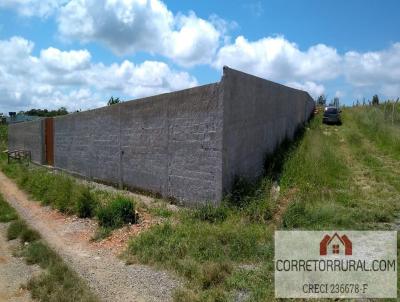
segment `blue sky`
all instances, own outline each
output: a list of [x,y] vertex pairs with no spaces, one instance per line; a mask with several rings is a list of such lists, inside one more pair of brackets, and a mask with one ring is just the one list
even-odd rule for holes
[[232,1],[90,0],[1,0],[0,5],[0,112],[17,111],[32,108],[54,108],[65,106],[70,110],[93,108],[103,105],[112,94],[126,100],[218,81],[221,75],[221,68],[225,65],[297,88],[306,90],[315,97],[322,93],[331,98],[338,95],[342,103],[350,104],[357,99],[370,98],[376,93],[383,98],[397,98],[400,94],[400,27],[398,23],[399,1],[355,0],[318,1],[314,0]]

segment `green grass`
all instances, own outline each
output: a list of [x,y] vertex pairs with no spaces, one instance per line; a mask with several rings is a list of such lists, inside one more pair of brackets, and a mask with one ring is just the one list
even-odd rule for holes
[[0,222],[9,222],[14,220],[18,218],[18,216],[16,212],[4,199],[0,194]]
[[133,224],[137,222],[135,211],[135,206],[134,202],[130,199],[126,198],[122,196],[120,196],[105,205],[100,207],[97,212],[99,223],[101,227],[110,228],[112,229],[121,227],[125,224],[131,223]]
[[29,167],[16,163],[8,164],[4,159],[0,161],[0,166],[3,172],[17,183],[19,187],[28,193],[43,205],[49,205],[63,213],[68,214],[75,214],[80,217],[85,218],[97,217],[101,228],[98,240],[111,233],[109,230],[121,227],[125,224],[138,222],[135,213],[135,201],[129,198],[112,193],[104,192],[96,190],[92,191],[88,186],[80,184],[72,177],[63,173],[48,170],[44,168],[32,165]]
[[[30,291],[33,299],[44,302],[56,302],[60,301],[69,302],[96,302],[98,300],[89,290],[86,284],[72,271],[68,267],[58,255],[51,249],[47,245],[41,238],[39,233],[29,228],[26,223],[18,218],[14,209],[7,205],[0,193],[0,210],[4,209],[15,214],[15,221],[11,222],[7,230],[7,240],[20,239],[21,243],[17,253],[25,259],[26,263],[30,265],[37,264],[44,270],[39,275],[31,278],[28,283],[27,287]],[[7,222],[8,220],[1,222]]]
[[[385,116],[384,109],[380,106],[347,109],[343,109],[343,126],[323,125],[320,114],[312,120],[294,143],[285,142],[274,156],[267,157],[266,176],[254,185],[242,179],[237,179],[235,189],[218,208],[207,205],[195,210],[186,210],[165,215],[165,221],[132,239],[126,252],[128,262],[139,262],[169,269],[186,279],[186,286],[175,293],[175,301],[232,301],[242,295],[249,301],[274,301],[273,266],[273,229],[304,229],[312,230],[335,229],[361,229],[365,230],[394,229],[400,209],[400,120],[393,124]],[[276,201],[270,197],[272,182],[279,178],[280,194]]]
[[21,254],[29,265],[37,264],[45,271],[38,276],[31,278],[28,283],[27,287],[31,292],[32,298],[45,302],[50,301],[61,301],[70,302],[75,301],[86,302],[99,301],[89,290],[87,286],[74,272],[69,269],[58,255],[53,251],[41,240],[36,240],[23,248]]
[[1,153],[8,148],[7,144],[8,138],[8,127],[5,125],[0,125],[0,151]]

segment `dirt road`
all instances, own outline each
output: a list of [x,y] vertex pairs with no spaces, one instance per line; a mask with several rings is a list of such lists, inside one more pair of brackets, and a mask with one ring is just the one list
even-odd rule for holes
[[179,286],[179,282],[167,272],[157,271],[146,266],[138,265],[126,265],[114,255],[112,251],[107,249],[100,249],[99,246],[90,242],[94,231],[92,220],[66,217],[57,212],[46,207],[42,207],[38,203],[31,200],[13,182],[0,172],[0,191],[8,202],[16,209],[19,214],[32,228],[37,230],[52,248],[65,260],[68,265],[82,277],[97,296],[104,301],[122,302],[135,301],[170,301],[174,289]]
[[7,241],[6,238],[7,224],[3,223],[0,223],[0,302],[30,302],[31,300],[29,291],[23,289],[22,285],[26,285],[30,277],[40,272],[39,266],[29,266],[20,258],[16,258],[12,256],[12,251],[18,243]]

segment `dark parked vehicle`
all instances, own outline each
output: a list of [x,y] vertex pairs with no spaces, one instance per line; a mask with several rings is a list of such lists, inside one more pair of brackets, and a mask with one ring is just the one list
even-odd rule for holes
[[341,119],[340,113],[341,111],[335,107],[326,107],[324,111],[323,118],[323,123],[330,124],[330,123],[335,124],[339,124],[340,126],[342,122]]

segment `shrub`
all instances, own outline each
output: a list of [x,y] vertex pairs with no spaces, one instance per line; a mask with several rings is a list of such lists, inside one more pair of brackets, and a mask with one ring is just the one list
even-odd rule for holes
[[97,206],[97,202],[93,195],[88,188],[84,188],[80,193],[77,200],[76,207],[77,215],[82,218],[85,218],[94,216],[94,213]]
[[22,243],[23,242],[32,242],[40,239],[41,236],[40,235],[37,231],[26,228],[26,229],[22,231],[21,235],[20,235]]
[[7,232],[7,239],[9,240],[13,240],[18,238],[23,232],[27,230],[27,226],[26,226],[25,222],[21,221],[22,220],[18,220],[13,222],[9,225]]
[[124,223],[136,223],[135,206],[131,200],[124,197],[118,197],[110,203],[105,206],[99,208],[97,215],[98,217],[100,226],[104,227],[115,228],[121,227]]

